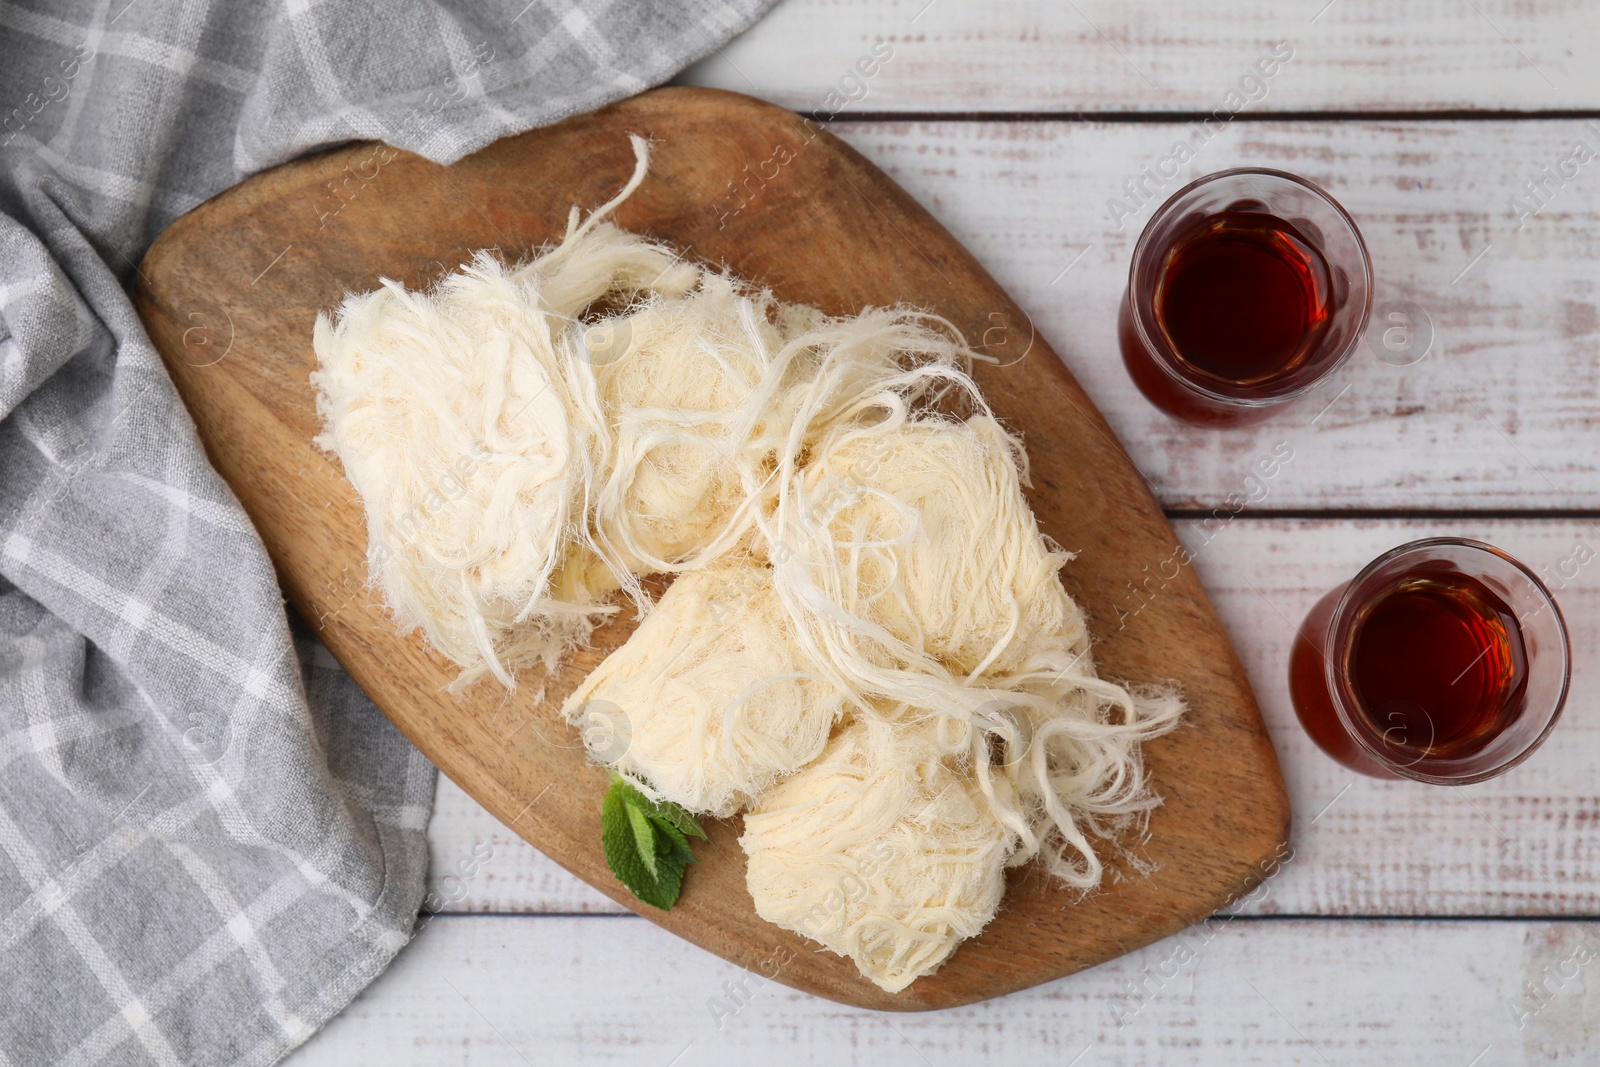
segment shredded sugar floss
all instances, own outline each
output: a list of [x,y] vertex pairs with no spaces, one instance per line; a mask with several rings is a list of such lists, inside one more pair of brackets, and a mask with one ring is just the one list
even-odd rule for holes
[[851,722],[830,741],[819,760],[778,783],[745,818],[741,844],[748,857],[747,882],[759,916],[799,933],[854,961],[862,974],[892,993],[940,967],[961,941],[978,933],[994,915],[1003,895],[1005,866],[1016,840],[997,821],[962,765],[965,755],[961,724],[928,716],[904,717],[891,710]]
[[771,587],[771,571],[758,565],[717,565],[680,575],[631,638],[602,662],[569,697],[563,709],[570,722],[601,722],[600,748],[590,747],[596,758],[633,778],[648,795],[667,799],[695,813],[724,816],[742,810],[779,780],[817,758],[843,711],[843,695],[815,670],[786,632],[786,623]]
[[[426,291],[387,280],[316,321],[319,446],[337,455],[366,508],[370,573],[401,627],[414,628],[461,668],[457,687],[490,675],[509,688],[522,670],[552,670],[609,615],[630,606],[642,620],[563,704],[568,721],[611,715],[614,728],[590,753],[657,798],[714,817],[744,812],[749,889],[761,915],[854,960],[864,976],[892,992],[933,971],[999,908],[1006,868],[1038,859],[1065,883],[1087,892],[1102,880],[1104,844],[1159,802],[1149,790],[1140,747],[1175,726],[1183,706],[1173,693],[1135,691],[1097,675],[1085,615],[1060,581],[1071,556],[1042,536],[1027,500],[1027,452],[991,413],[970,372],[975,357],[950,322],[911,308],[869,308],[845,317],[797,304],[607,221],[646,176],[649,145],[635,137],[636,170],[618,196],[585,217],[574,207],[561,240],[515,266],[486,251]],[[674,576],[658,601],[641,579]]]

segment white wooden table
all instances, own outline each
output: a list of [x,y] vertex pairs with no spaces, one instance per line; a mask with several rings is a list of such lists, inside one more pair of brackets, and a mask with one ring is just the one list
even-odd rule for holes
[[[1298,728],[1286,695],[1288,637],[1316,597],[1392,544],[1439,532],[1486,538],[1555,576],[1578,542],[1600,547],[1600,159],[1547,186],[1541,211],[1521,186],[1559,168],[1576,141],[1600,148],[1600,9],[1585,0],[1245,1],[1176,3],[786,0],[763,23],[685,78],[752,93],[807,113],[844,107],[834,128],[926,204],[1007,287],[1099,404],[1191,544],[1200,518],[1240,485],[1254,459],[1286,440],[1295,454],[1264,500],[1227,525],[1195,563],[1241,652],[1273,733],[1295,806],[1294,859],[1238,912],[1093,970],[998,1001],[937,1014],[893,1017],[843,1008],[758,979],[620,910],[528,847],[445,780],[431,827],[434,890],[455,900],[364,995],[291,1061],[295,1064],[912,1064],[995,1062],[1314,1065],[1600,1063],[1600,564],[1581,569],[1558,590],[1575,646],[1573,697],[1551,741],[1527,764],[1488,784],[1450,790],[1357,778],[1321,755]],[[1192,176],[1243,163],[1291,169],[1327,186],[1358,219],[1373,253],[1378,302],[1413,301],[1432,319],[1433,344],[1421,363],[1393,367],[1365,348],[1311,399],[1258,427],[1222,432],[1189,429],[1160,416],[1130,385],[1116,353],[1113,322],[1133,243],[1154,205]],[[1251,65],[1286,40],[1294,55],[1183,170],[1118,226],[1107,203],[1220,107]],[[859,85],[846,73],[881,40],[894,55]],[[718,1028],[706,1003],[715,996],[746,1005]]]

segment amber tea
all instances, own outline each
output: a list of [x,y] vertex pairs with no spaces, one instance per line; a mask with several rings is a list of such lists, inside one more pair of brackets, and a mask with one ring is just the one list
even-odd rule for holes
[[1127,296],[1119,318],[1119,339],[1128,372],[1147,398],[1171,415],[1191,421],[1230,424],[1266,414],[1272,406],[1302,395],[1339,365],[1358,341],[1369,310],[1371,281],[1365,249],[1354,223],[1330,197],[1306,181],[1277,171],[1235,170],[1206,177],[1181,190],[1155,214],[1135,250]]
[[1526,568],[1490,545],[1458,539],[1432,539],[1401,547],[1378,559],[1351,582],[1326,595],[1308,615],[1291,652],[1290,687],[1297,714],[1313,739],[1337,760],[1366,773],[1441,782],[1476,781],[1497,774],[1525,758],[1549,730],[1564,701],[1568,671],[1565,627],[1551,595]]

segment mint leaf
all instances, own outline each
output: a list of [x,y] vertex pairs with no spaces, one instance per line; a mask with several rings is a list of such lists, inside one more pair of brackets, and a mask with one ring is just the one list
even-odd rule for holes
[[621,776],[612,773],[612,783],[604,799],[602,809],[602,844],[609,866],[623,884],[640,899],[663,910],[670,908],[679,896],[686,864],[697,861],[687,839],[691,836],[706,839],[705,832],[688,812],[674,803],[653,801]]
[[669,803],[655,803],[644,797],[646,803],[654,809],[651,813],[652,819],[658,823],[668,825],[682,837],[692,836],[703,840],[707,840],[707,835],[690,813],[678,805]]
[[653,903],[659,895],[658,876],[652,873],[641,858],[621,794],[614,787],[605,796],[602,811],[602,845],[608,864],[619,880],[637,896]]
[[656,827],[665,834],[672,844],[672,853],[687,862],[695,862],[695,858],[686,837],[672,825],[664,823],[656,823]]
[[708,836],[690,813],[679,805],[669,802],[657,802],[648,797],[630,782],[614,772],[612,776],[613,788],[623,790],[629,804],[640,808],[658,825],[664,823],[677,830],[679,834],[686,837],[690,836],[705,840]]
[[648,815],[639,807],[630,803],[625,796],[624,804],[637,852],[654,879],[660,876],[656,855],[657,847],[656,835]]

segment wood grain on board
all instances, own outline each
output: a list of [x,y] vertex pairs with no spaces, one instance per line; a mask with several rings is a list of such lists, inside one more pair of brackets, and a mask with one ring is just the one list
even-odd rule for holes
[[[1250,915],[1383,916],[1593,916],[1600,913],[1600,561],[1577,548],[1600,551],[1600,522],[1571,519],[1347,520],[1255,520],[1247,511],[1223,527],[1185,519],[1174,524],[1241,655],[1281,760],[1294,811],[1294,859],[1273,875],[1267,895],[1252,898],[1239,909]],[[1544,575],[1563,608],[1572,643],[1573,683],[1570,700],[1551,738],[1529,761],[1501,777],[1472,787],[1447,788],[1360,778],[1323,755],[1304,735],[1289,704],[1285,671],[1293,629],[1318,597],[1390,547],[1418,538],[1448,534],[1479,538],[1501,546]],[[430,888],[452,913],[612,913],[621,909],[520,841],[451,783],[441,781],[430,829]]]
[[1591,1063],[1600,1039],[1600,988],[1594,980],[1600,933],[1599,922],[1354,922],[1218,920],[1064,981],[998,1000],[936,1013],[894,1016],[830,1005],[752,977],[630,918],[445,917],[433,920],[384,975],[287,1064],[292,1067],[403,1063],[493,1065],[564,1064],[732,1067],[826,1064],[832,1067],[955,1067],[1011,1063],[1060,1067],[1172,1067],[1194,1063],[1245,1067],[1506,1067]]
[[[1166,0],[1077,0],[1073,2],[913,0],[784,0],[746,33],[686,72],[685,81],[755,94],[799,111],[946,112],[1209,112],[1230,106],[1228,92],[1239,90],[1244,112],[1353,110],[1592,109],[1600,98],[1600,31],[1587,0],[1413,0],[1401,6],[1356,0],[1246,0],[1176,3]],[[1282,42],[1292,46],[1293,58],[1259,88],[1240,81],[1257,61]],[[892,53],[869,77],[861,77],[857,63],[888,47]]]
[[[1197,147],[1197,158],[1138,202],[1126,197],[1123,185],[1193,134],[1181,123],[999,122],[842,123],[833,129],[930,209],[991,272],[1067,363],[1168,508],[1211,508],[1239,490],[1253,463],[1282,440],[1295,447],[1295,459],[1272,484],[1267,509],[1600,510],[1600,158],[1550,190],[1544,209],[1523,221],[1510,201],[1547,166],[1554,169],[1580,138],[1600,156],[1600,122],[1566,119],[1530,121],[1295,121],[1233,125]],[[1324,186],[1353,213],[1367,241],[1374,269],[1376,338],[1392,327],[1387,312],[1401,310],[1417,320],[1411,350],[1380,356],[1365,343],[1333,379],[1259,425],[1223,430],[1189,427],[1155,410],[1130,383],[1116,346],[1115,322],[1134,242],[1157,204],[1194,176],[1244,164],[1300,173]],[[1115,196],[1135,210],[1119,226],[1108,203]],[[1422,325],[1431,324],[1431,346],[1422,341]]]
[[[1195,575],[1184,571],[1135,628],[1116,629],[1117,609],[1144,568],[1171,555],[1175,536],[1141,478],[1076,383],[998,285],[918,204],[851,149],[770,104],[708,90],[668,88],[501,142],[448,168],[367,143],[290,163],[244,183],[175,222],[145,257],[137,302],[217,466],[259,527],[289,597],[342,664],[417,746],[498,818],[588,883],[674,932],[752,971],[791,955],[778,980],[849,1004],[903,1010],[951,1006],[1010,992],[1092,965],[1175,932],[1235,898],[1273,867],[1290,815],[1276,757],[1237,659]],[[999,917],[939,972],[892,996],[861,979],[853,964],[757,918],[745,889],[737,819],[717,823],[671,912],[644,907],[613,879],[601,855],[597,814],[607,774],[586,762],[577,736],[554,715],[562,696],[631,630],[631,618],[609,625],[549,683],[530,674],[512,698],[485,684],[458,700],[442,692],[455,671],[414,636],[400,637],[364,585],[365,528],[360,506],[336,465],[315,453],[310,336],[314,314],[387,276],[418,285],[488,245],[516,258],[561,233],[571,203],[592,207],[608,199],[632,170],[629,131],[655,139],[652,176],[615,216],[620,225],[663,238],[769,285],[781,296],[842,313],[901,301],[932,307],[952,320],[998,362],[978,375],[996,410],[1024,429],[1033,460],[1032,502],[1043,529],[1084,559],[1063,576],[1090,614],[1101,672],[1117,678],[1179,680],[1192,705],[1186,726],[1149,746],[1148,767],[1166,802],[1152,817],[1145,855],[1157,868],[1147,877],[1119,864],[1101,891],[1079,904],[1033,868],[1017,872]],[[737,190],[752,170],[764,174],[758,199],[742,205]]]

